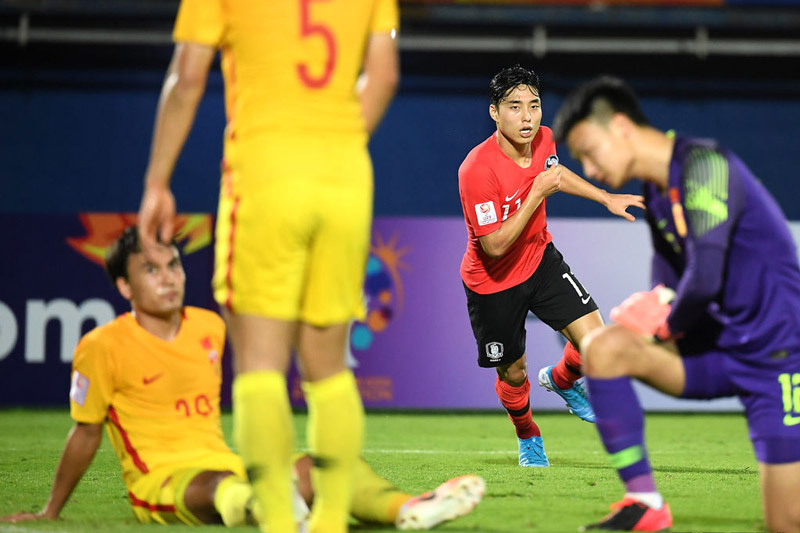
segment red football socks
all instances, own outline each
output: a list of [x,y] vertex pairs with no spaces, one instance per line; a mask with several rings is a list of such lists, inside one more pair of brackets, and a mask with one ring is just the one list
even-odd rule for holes
[[522,439],[526,439],[535,436],[541,436],[539,428],[533,421],[530,406],[530,383],[527,377],[523,386],[515,387],[504,382],[497,377],[495,387],[496,392],[502,404],[506,408],[509,417],[515,426],[517,436]]
[[581,355],[569,341],[564,348],[563,355],[559,362],[553,367],[552,372],[553,383],[561,390],[570,389],[577,380],[582,376],[581,371]]

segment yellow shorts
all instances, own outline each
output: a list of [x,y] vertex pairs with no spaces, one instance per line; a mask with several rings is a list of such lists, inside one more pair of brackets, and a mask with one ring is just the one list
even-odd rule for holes
[[372,167],[364,136],[354,135],[321,140],[263,136],[226,147],[216,231],[214,293],[216,301],[235,312],[291,321],[298,320],[318,326],[337,324],[365,317],[363,285],[370,238],[373,194]]
[[221,453],[211,455],[199,461],[193,461],[191,465],[172,465],[153,470],[137,479],[129,488],[129,498],[137,521],[144,524],[150,523],[169,524],[181,523],[191,525],[201,525],[200,521],[186,508],[183,498],[187,487],[194,478],[203,471],[230,471],[243,480],[247,479],[240,457],[232,453]]

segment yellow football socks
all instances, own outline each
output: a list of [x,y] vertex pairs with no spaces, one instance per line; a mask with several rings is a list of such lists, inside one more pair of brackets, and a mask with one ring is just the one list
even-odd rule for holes
[[400,509],[413,496],[401,491],[387,480],[377,474],[363,459],[359,459],[356,464],[353,496],[351,508],[352,516],[362,521],[386,524],[394,524]]
[[244,480],[235,475],[229,475],[219,482],[215,491],[214,498],[214,506],[221,517],[225,526],[230,527],[241,526],[247,524],[247,509],[248,503],[253,496],[253,491],[251,485]]
[[264,514],[261,530],[271,533],[296,533],[297,529],[294,517],[292,500],[292,470],[291,457],[294,446],[294,430],[284,375],[276,371],[256,371],[241,374],[236,377],[233,384],[234,418],[234,435],[238,450],[243,459],[254,492]]
[[364,431],[364,410],[353,373],[347,370],[319,381],[302,383],[309,410],[308,427],[308,442],[314,462],[312,470],[312,484],[316,490],[309,528],[310,533],[346,533],[353,489],[355,466],[362,448]]

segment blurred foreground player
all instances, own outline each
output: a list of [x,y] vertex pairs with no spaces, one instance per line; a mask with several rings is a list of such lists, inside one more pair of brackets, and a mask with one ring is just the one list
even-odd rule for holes
[[651,291],[636,293],[611,312],[615,323],[590,335],[583,346],[584,367],[599,434],[627,490],[623,500],[611,506],[614,512],[586,529],[658,531],[672,526],[671,512],[655,485],[644,442],[644,417],[630,378],[635,378],[671,396],[698,399],[738,396],[745,408],[751,439],[759,466],[765,519],[768,530],[786,533],[800,533],[800,312],[800,269],[795,245],[779,205],[738,157],[715,141],[687,138],[654,129],[646,119],[631,88],[618,78],[600,77],[580,87],[566,99],[555,120],[555,138],[565,140],[587,176],[618,189],[634,178],[642,180],[654,250]]
[[362,294],[370,236],[373,190],[372,168],[367,143],[393,96],[400,76],[396,40],[398,19],[397,0],[182,0],[173,32],[175,49],[159,102],[139,221],[144,251],[149,255],[159,232],[164,243],[171,237],[176,203],[169,186],[173,169],[195,116],[216,51],[220,49],[227,118],[215,244],[214,297],[223,310],[234,353],[236,376],[233,386],[234,438],[264,512],[264,528],[273,533],[294,533],[291,500],[291,458],[295,441],[285,376],[295,349],[308,408],[308,447],[316,460],[312,472],[318,493],[310,524],[311,533],[345,533],[354,472],[362,446],[364,429],[363,407],[354,376],[345,365],[345,348],[349,323],[366,315]]
[[[183,305],[185,277],[176,246],[158,245],[151,261],[141,252],[135,227],[130,227],[110,249],[106,260],[107,272],[121,294],[131,302],[132,311],[86,334],[75,350],[70,394],[71,414],[76,423],[70,433],[57,469],[49,500],[41,512],[9,514],[0,521],[11,522],[57,518],[77,484],[87,470],[101,442],[104,424],[118,459],[136,519],[142,523],[224,524],[228,526],[242,525],[260,512],[240,458],[226,446],[220,422],[221,358],[224,346],[225,328],[220,316],[210,311]],[[356,463],[354,498],[349,512],[359,521],[394,524],[400,529],[426,529],[471,512],[484,493],[483,479],[471,475],[454,478],[432,492],[412,498],[375,473],[362,459]],[[301,455],[294,458],[294,471],[297,481],[294,497],[295,520],[303,525],[314,499],[310,455]]]

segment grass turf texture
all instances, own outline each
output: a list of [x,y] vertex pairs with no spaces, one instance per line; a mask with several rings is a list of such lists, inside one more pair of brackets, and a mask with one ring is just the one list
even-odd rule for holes
[[[522,468],[517,465],[516,441],[511,423],[502,412],[470,414],[452,413],[369,413],[364,456],[377,471],[405,490],[414,493],[430,490],[448,478],[465,473],[478,473],[487,481],[487,495],[474,513],[460,520],[439,526],[436,530],[474,532],[574,532],[581,525],[599,520],[608,510],[607,506],[621,497],[623,489],[609,463],[593,426],[568,414],[536,414],[552,466],[548,468]],[[670,503],[675,519],[673,531],[742,532],[763,530],[758,489],[758,473],[742,416],[732,414],[649,415],[647,419],[649,450],[659,488]],[[0,410],[0,516],[21,510],[34,511],[41,508],[48,496],[53,474],[71,423],[67,410]],[[0,533],[35,531],[70,532],[162,532],[162,526],[143,526],[134,522],[116,459],[105,436],[100,451],[56,523],[0,524]],[[226,531],[220,527],[190,528],[170,525],[168,531]],[[304,442],[305,415],[295,416],[299,444]],[[388,531],[392,528],[353,526],[352,532]],[[226,435],[231,435],[231,416],[222,417]],[[227,531],[257,531],[253,528],[238,528]]]

